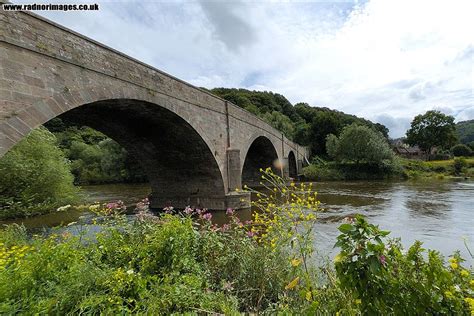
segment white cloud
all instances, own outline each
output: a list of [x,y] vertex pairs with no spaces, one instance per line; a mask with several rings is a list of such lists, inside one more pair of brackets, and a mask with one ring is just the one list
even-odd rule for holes
[[100,2],[100,12],[41,12],[40,14],[196,85],[210,88],[218,86],[252,88],[279,92],[294,102],[306,101],[310,104],[330,107],[388,124],[393,137],[401,136],[413,116],[433,108],[443,109],[461,120],[474,118],[474,68],[473,57],[474,1],[425,1],[405,0],[391,1],[373,0],[363,4],[348,2],[234,2],[230,4],[218,2]]

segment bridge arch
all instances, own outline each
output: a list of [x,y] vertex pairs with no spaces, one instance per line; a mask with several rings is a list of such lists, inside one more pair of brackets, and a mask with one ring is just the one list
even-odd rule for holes
[[297,172],[297,163],[295,155],[291,150],[288,154],[288,160],[287,158],[288,168],[288,174],[290,178],[296,179],[298,175]]
[[[177,207],[192,206],[225,209],[225,200],[226,190],[222,171],[216,158],[213,144],[199,125],[193,124],[177,110],[178,106],[169,101],[158,104],[153,96],[141,98],[132,91],[123,91],[94,87],[87,91],[66,91],[51,98],[35,102],[10,120],[9,125],[17,127],[18,132],[14,140],[9,145],[10,149],[34,128],[56,117],[72,123],[89,126],[102,132],[116,141],[131,154],[147,174],[152,191],[151,201],[152,207],[159,208],[170,205]],[[95,98],[90,98],[91,92],[98,91],[102,92]]]
[[261,180],[261,174],[260,169],[272,168],[273,172],[280,175],[280,171],[278,168],[279,157],[274,145],[268,137],[264,136],[258,136],[253,140],[248,148],[245,152],[245,157],[242,169],[242,184],[252,186],[258,185]]

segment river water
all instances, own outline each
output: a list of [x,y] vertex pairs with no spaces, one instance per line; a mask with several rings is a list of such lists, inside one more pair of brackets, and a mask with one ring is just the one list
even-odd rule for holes
[[[376,181],[338,182],[319,182],[313,183],[324,211],[319,214],[319,218],[315,231],[315,240],[319,255],[323,257],[333,257],[336,251],[332,248],[338,234],[337,227],[341,224],[344,217],[359,214],[365,215],[370,222],[380,225],[382,229],[391,231],[390,237],[400,237],[404,246],[409,246],[416,240],[423,241],[425,248],[438,249],[443,255],[450,255],[456,250],[460,250],[462,255],[473,265],[473,261],[465,246],[465,240],[474,253],[474,181],[462,180],[430,180],[432,181],[400,182]],[[135,203],[150,193],[149,186],[142,184],[115,184],[111,185],[85,186],[82,189],[88,202],[105,202],[120,199],[129,204]],[[69,211],[65,212],[56,212],[46,215],[21,220],[9,221],[3,223],[23,223],[27,228],[34,229],[90,220],[94,216],[86,211]],[[217,222],[225,221],[225,212],[214,212],[213,219]],[[251,218],[251,211],[242,211],[240,215],[243,221]]]

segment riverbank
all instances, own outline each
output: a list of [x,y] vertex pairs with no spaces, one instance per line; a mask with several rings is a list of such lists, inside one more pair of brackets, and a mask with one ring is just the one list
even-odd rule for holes
[[[159,217],[152,216],[140,205],[141,212],[132,220],[126,220],[120,213],[121,207],[116,204],[105,204],[94,210],[107,219],[94,225],[100,228],[99,232],[89,238],[85,235],[74,236],[66,232],[30,237],[21,226],[10,226],[0,234],[0,313],[102,313],[106,314],[131,313],[167,314],[174,313],[236,313],[337,314],[352,315],[378,313],[415,314],[468,314],[474,311],[474,272],[463,265],[463,259],[455,253],[447,262],[436,252],[429,252],[429,260],[424,259],[426,254],[416,242],[406,255],[400,244],[386,240],[387,233],[358,216],[339,226],[339,236],[332,241],[337,242],[340,250],[332,263],[327,262],[322,268],[317,268],[310,262],[315,250],[312,232],[321,208],[310,186],[302,185],[276,187],[276,192],[255,202],[260,211],[252,222],[242,223],[232,210],[228,210],[229,225],[215,226],[212,220],[212,214],[190,209],[178,214],[164,214]],[[284,202],[277,206],[276,201]]]
[[474,158],[456,158],[451,160],[427,161],[404,159],[397,159],[396,163],[387,166],[383,166],[367,164],[343,163],[337,163],[333,161],[320,161],[304,168],[303,173],[304,179],[308,181],[330,181],[353,180],[381,180],[392,179],[396,180],[413,179],[436,179],[459,178],[467,178],[474,177]]

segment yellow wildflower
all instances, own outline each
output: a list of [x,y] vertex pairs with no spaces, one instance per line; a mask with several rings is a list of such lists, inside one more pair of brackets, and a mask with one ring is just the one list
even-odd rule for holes
[[446,298],[451,299],[455,298],[454,297],[453,293],[450,291],[445,291],[444,293],[446,297]]
[[359,305],[362,303],[361,299],[356,299],[355,302],[358,306]]
[[286,291],[287,290],[290,290],[296,287],[299,282],[300,277],[297,277],[294,279],[289,283],[285,286]]
[[336,263],[338,263],[342,261],[344,257],[340,252],[339,254],[335,256],[334,261]]
[[296,267],[300,265],[301,263],[301,259],[295,259],[297,258],[291,260],[291,265],[294,267]]
[[311,291],[308,291],[305,296],[305,297],[307,301],[311,301],[312,299],[312,295]]
[[469,272],[466,270],[462,270],[460,274],[461,274],[461,276],[465,277],[469,276]]
[[458,268],[458,264],[455,262],[451,262],[450,265],[452,269],[457,269]]

